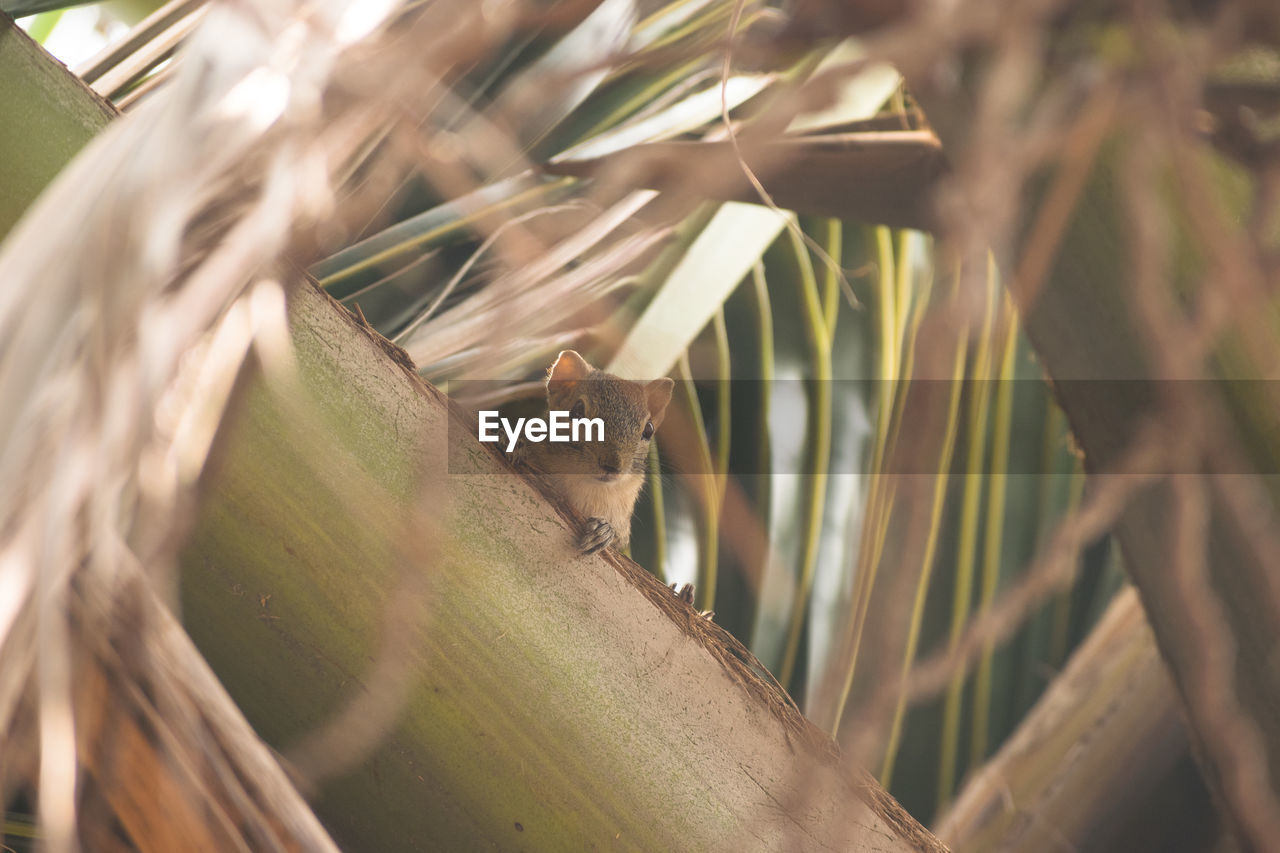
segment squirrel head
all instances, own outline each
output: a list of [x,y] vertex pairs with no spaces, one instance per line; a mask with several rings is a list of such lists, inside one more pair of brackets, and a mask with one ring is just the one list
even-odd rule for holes
[[644,473],[650,442],[662,422],[675,385],[669,377],[645,383],[627,380],[592,367],[575,350],[562,351],[548,372],[546,384],[549,411],[568,411],[573,419],[598,418],[604,423],[604,440],[564,445],[565,450],[574,458],[576,473],[589,474],[605,482],[616,480],[625,474]]

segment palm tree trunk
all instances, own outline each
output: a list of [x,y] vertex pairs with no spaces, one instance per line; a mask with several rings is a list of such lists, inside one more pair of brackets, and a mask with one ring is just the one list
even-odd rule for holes
[[0,240],[4,236],[38,194],[76,152],[117,114],[115,108],[101,99],[63,66],[55,61],[4,14],[0,12],[0,80],[5,81],[0,93],[0,168]]
[[475,439],[471,428],[442,395],[388,356],[391,347],[304,281],[290,291],[299,382],[285,392],[256,378],[248,381],[240,413],[223,436],[197,527],[184,556],[182,608],[190,634],[259,732],[307,776],[323,778],[316,811],[346,846],[373,849],[467,848],[576,849],[616,845],[632,849],[943,849],[868,778],[838,760],[832,744],[752,669],[748,652],[624,556],[578,557],[565,517]]

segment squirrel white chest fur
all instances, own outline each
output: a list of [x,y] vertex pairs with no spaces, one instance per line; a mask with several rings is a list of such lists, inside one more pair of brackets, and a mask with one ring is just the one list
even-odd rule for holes
[[606,522],[612,530],[611,540],[607,543],[619,549],[629,546],[631,520],[638,497],[645,481],[644,473],[629,473],[607,482],[602,482],[595,478],[573,474],[564,475],[542,474],[542,480],[554,491],[560,495],[588,520],[598,519]]
[[591,367],[579,354],[571,350],[562,352],[549,370],[546,384],[548,411],[568,411],[572,418],[598,419],[603,422],[603,436],[595,441],[523,443],[516,451],[517,460],[537,474],[545,487],[559,495],[587,519],[586,528],[579,533],[580,550],[590,553],[610,545],[623,549],[629,544],[632,513],[645,479],[649,445],[664,416],[675,384],[668,377],[645,383],[626,380]]

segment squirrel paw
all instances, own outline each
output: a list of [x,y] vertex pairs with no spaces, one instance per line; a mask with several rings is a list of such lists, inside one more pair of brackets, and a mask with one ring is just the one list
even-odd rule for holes
[[594,517],[588,519],[586,527],[578,543],[580,552],[584,554],[593,554],[608,546],[613,540],[615,536],[613,528],[605,519]]
[[[695,590],[692,584],[687,584],[680,585],[673,583],[668,585],[675,596],[693,608]],[[698,615],[710,621],[714,619],[715,611],[708,610],[704,611],[698,611]]]

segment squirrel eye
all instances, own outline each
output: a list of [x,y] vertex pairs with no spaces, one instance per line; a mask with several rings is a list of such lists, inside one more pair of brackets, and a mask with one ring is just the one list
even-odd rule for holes
[[648,421],[644,427],[642,435],[643,439],[647,440],[651,439],[654,433],[654,427],[651,421]]
[[582,400],[578,400],[573,406],[570,412],[571,417],[575,419],[583,418],[585,415],[585,405]]

